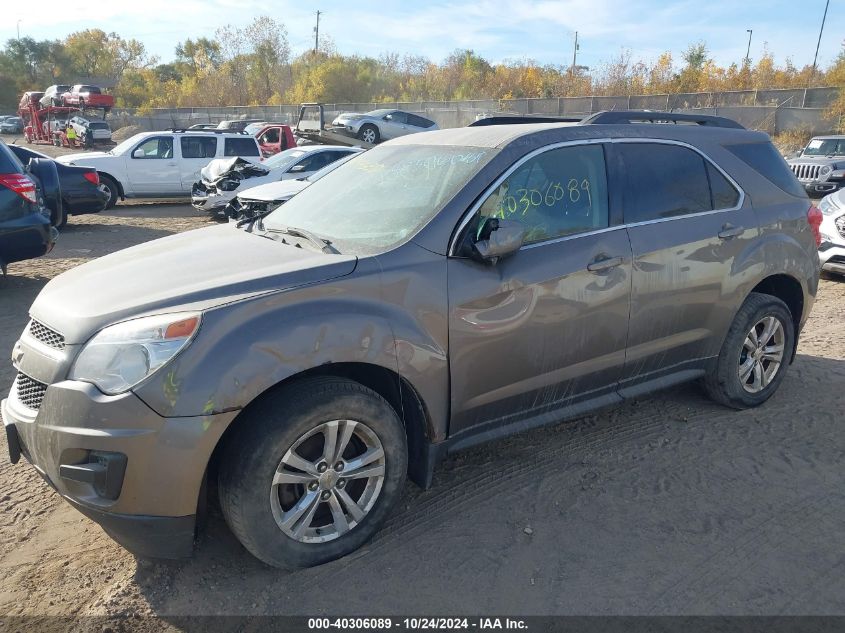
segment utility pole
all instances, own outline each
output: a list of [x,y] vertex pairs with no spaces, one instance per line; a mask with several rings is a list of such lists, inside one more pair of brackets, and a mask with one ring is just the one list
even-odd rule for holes
[[829,0],[826,0],[826,4],[824,12],[823,19],[821,24],[819,36],[815,53],[811,76],[810,77],[810,84],[815,76],[817,67],[817,63],[818,53],[828,10],[829,6]]
[[17,22],[16,29],[17,27],[17,39],[19,42],[20,38],[20,24],[22,21],[22,19],[18,19]]
[[315,40],[314,53],[316,54],[319,49],[319,23],[321,12],[319,9],[316,13],[316,25],[314,29],[315,36]]
[[749,65],[750,65],[750,50],[751,40],[753,32],[753,29],[747,29],[748,37],[748,43],[747,52],[745,58],[745,63]]
[[579,32],[575,31],[575,37],[573,55],[573,60],[571,70],[571,74],[574,80],[576,65],[577,57],[577,53],[579,49],[578,40],[578,33]]

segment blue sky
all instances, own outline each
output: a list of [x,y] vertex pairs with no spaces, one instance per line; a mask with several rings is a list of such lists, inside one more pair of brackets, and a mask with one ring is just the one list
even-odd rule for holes
[[[780,64],[789,56],[798,67],[812,62],[825,0],[756,1],[704,0],[690,1],[626,0],[622,2],[606,0],[476,0],[462,3],[452,0],[429,0],[418,2],[308,0],[302,3],[283,0],[118,0],[97,4],[94,11],[69,10],[66,1],[41,0],[37,14],[25,3],[7,3],[0,31],[1,41],[15,37],[18,18],[22,34],[38,39],[61,38],[74,30],[95,27],[143,40],[149,52],[169,61],[176,43],[188,37],[210,36],[222,24],[245,25],[256,15],[267,14],[285,24],[294,54],[313,46],[314,11],[322,10],[321,31],[331,36],[339,52],[377,56],[384,51],[424,55],[439,62],[455,48],[472,48],[491,61],[528,58],[544,63],[571,64],[574,32],[579,32],[579,63],[595,68],[627,48],[635,59],[654,60],[662,51],[671,50],[677,61],[688,44],[704,39],[717,64],[739,62],[745,55],[749,27],[753,32],[750,57],[758,59],[766,43]],[[845,0],[832,0],[819,53],[819,65],[824,67],[838,54],[845,39]]]

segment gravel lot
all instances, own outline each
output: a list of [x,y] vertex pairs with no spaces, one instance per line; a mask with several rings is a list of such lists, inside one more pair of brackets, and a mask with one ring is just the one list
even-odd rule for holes
[[[99,527],[59,500],[26,463],[11,466],[0,447],[0,615],[35,615],[45,627],[55,615],[156,615],[160,618],[137,620],[131,629],[160,630],[183,628],[182,616],[201,614],[375,615],[380,614],[845,614],[845,435],[841,426],[845,404],[845,280],[822,280],[818,301],[799,344],[798,355],[778,393],[765,406],[741,413],[709,403],[695,385],[682,386],[624,406],[451,456],[437,471],[434,487],[425,493],[409,484],[404,502],[373,542],[351,556],[314,569],[289,573],[263,567],[240,547],[213,506],[192,560],[175,563],[138,561],[110,540]],[[210,223],[184,204],[120,205],[113,212],[72,218],[54,252],[41,259],[11,265],[8,278],[0,279],[0,393],[6,395],[14,378],[8,355],[27,320],[27,308],[46,282],[59,273],[98,256],[171,233],[200,228]]]

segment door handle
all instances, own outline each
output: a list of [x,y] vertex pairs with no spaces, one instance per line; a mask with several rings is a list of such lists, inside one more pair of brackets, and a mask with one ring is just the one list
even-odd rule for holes
[[611,257],[593,261],[587,266],[587,270],[591,272],[598,272],[619,266],[623,263],[622,257]]
[[718,236],[721,239],[730,239],[736,237],[740,235],[744,232],[744,228],[740,226],[736,227],[728,223],[722,226],[720,233],[719,231]]
[[173,167],[177,166],[177,163],[169,163],[166,165]]

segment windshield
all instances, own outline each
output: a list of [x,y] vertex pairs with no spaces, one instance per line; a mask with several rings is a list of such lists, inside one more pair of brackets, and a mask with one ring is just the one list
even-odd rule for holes
[[266,125],[265,123],[253,123],[248,125],[244,128],[244,132],[250,135],[254,135]]
[[126,152],[138,142],[141,140],[141,134],[138,134],[120,143],[110,150],[108,153],[115,155],[120,155]]
[[836,156],[845,155],[845,138],[840,139],[812,139],[802,153],[805,156]]
[[264,223],[266,229],[282,229],[287,226],[305,229],[334,243],[341,252],[364,255],[382,252],[407,240],[429,221],[480,168],[490,160],[497,150],[486,148],[453,146],[383,145],[358,155],[356,159],[336,169],[297,195],[268,216]]
[[288,167],[305,155],[306,151],[296,148],[292,148],[278,153],[262,162],[264,166],[270,169],[283,169]]

